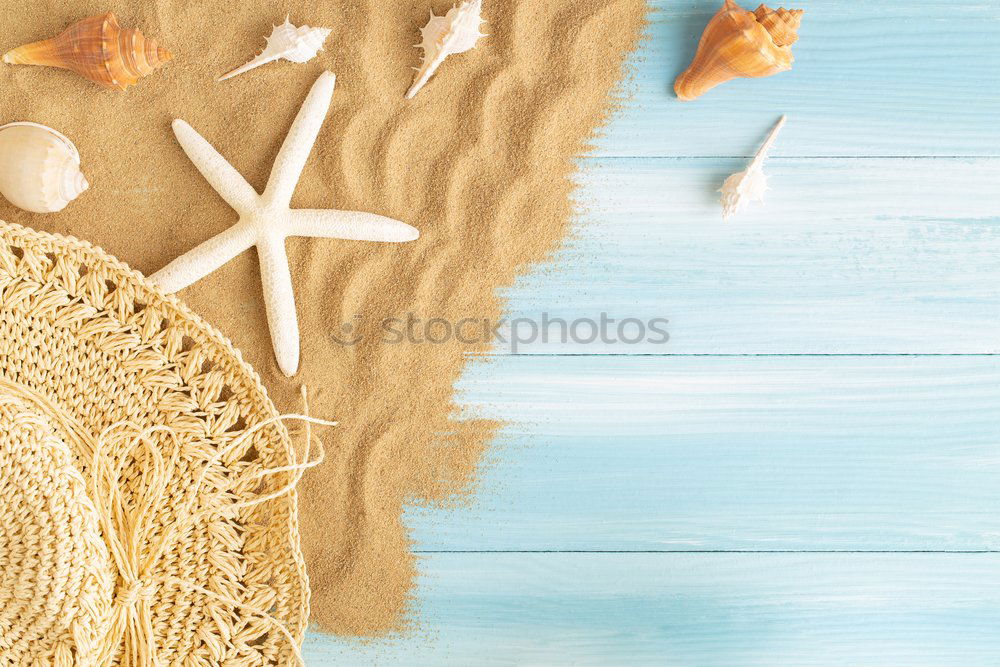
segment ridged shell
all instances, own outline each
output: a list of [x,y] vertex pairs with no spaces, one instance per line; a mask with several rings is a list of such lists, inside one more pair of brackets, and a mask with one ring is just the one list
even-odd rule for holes
[[438,17],[431,11],[428,24],[421,29],[422,41],[416,46],[424,51],[423,61],[417,72],[414,82],[406,94],[406,99],[412,99],[430,79],[438,68],[448,56],[466,52],[475,47],[479,39],[486,36],[479,31],[483,23],[482,14],[482,0],[468,0],[449,10],[445,16]]
[[285,23],[279,26],[274,26],[271,35],[266,38],[266,47],[261,53],[248,63],[229,72],[218,79],[220,82],[229,79],[266,64],[281,59],[297,63],[305,63],[315,57],[322,48],[332,29],[307,26],[295,27],[286,15]]
[[772,10],[762,4],[754,13],[743,9],[732,0],[725,0],[725,4],[706,26],[693,61],[687,70],[678,77],[675,83],[675,91],[680,100],[693,100],[719,84],[737,77],[765,77],[790,69],[794,60],[790,46],[797,38],[797,28],[801,22],[802,10]]
[[104,87],[124,90],[172,59],[172,54],[137,30],[126,30],[121,28],[114,14],[109,13],[84,19],[72,25],[57,37],[25,45],[4,54],[4,63],[57,67],[71,70]]
[[72,142],[59,132],[40,124],[22,122],[0,126],[0,193],[11,203],[27,211],[38,213],[60,212],[90,186],[80,170],[80,156]]
[[782,8],[773,10],[762,4],[753,12],[758,21],[770,34],[776,45],[781,46],[790,46],[796,42],[798,38],[797,31],[800,26],[804,10],[790,10]]

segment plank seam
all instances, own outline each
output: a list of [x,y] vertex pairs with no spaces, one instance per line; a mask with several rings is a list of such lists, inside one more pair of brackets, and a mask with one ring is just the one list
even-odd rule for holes
[[859,358],[870,357],[907,357],[911,358],[938,357],[979,357],[984,358],[1000,356],[1000,353],[818,353],[599,353],[574,353],[540,352],[536,353],[468,353],[467,357],[480,358],[516,357],[521,358],[544,357],[552,358],[561,357],[703,357],[730,358],[755,357],[831,357],[842,358],[855,357]]
[[416,550],[412,553],[420,555],[447,554],[939,554],[943,555],[954,554],[1000,554],[1000,550],[938,550],[934,549],[920,550],[861,550],[855,549],[847,550],[825,549],[805,550],[727,550],[723,549],[685,550],[566,550],[555,549],[546,550]]
[[[993,160],[1000,159],[1000,155],[985,155],[971,154],[969,155],[811,155],[775,155],[768,158],[768,162],[776,162],[784,160]],[[630,160],[638,161],[649,160],[663,161],[668,160],[729,160],[752,159],[753,155],[628,155],[610,155],[592,154],[577,157],[576,160],[583,162]]]

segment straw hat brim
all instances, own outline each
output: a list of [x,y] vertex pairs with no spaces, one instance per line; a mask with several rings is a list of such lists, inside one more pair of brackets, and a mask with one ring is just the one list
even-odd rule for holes
[[[96,441],[113,429],[132,428],[132,438],[151,426],[159,429],[142,435],[148,446],[120,451],[113,463],[121,464],[121,503],[138,515],[151,494],[148,472],[159,457],[170,465],[159,502],[152,503],[137,538],[136,569],[155,559],[144,581],[140,604],[148,610],[150,638],[129,638],[140,630],[123,631],[126,642],[152,641],[158,660],[166,664],[289,664],[302,640],[308,617],[308,584],[299,545],[295,491],[254,506],[251,501],[291,483],[293,473],[263,476],[254,472],[295,466],[296,458],[287,432],[258,377],[228,340],[175,298],[162,293],[135,270],[86,242],[0,222],[0,382],[18,389],[57,422],[88,434],[88,438],[67,438],[84,480],[89,479]],[[170,539],[162,554],[147,553],[164,532],[193,516],[198,520]]]

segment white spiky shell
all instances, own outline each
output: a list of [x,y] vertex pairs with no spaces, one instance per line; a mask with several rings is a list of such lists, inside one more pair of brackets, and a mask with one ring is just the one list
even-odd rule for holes
[[48,213],[61,211],[90,186],[80,170],[80,156],[74,144],[66,137],[57,131],[40,124],[25,122],[17,122],[0,127],[0,192],[11,204],[33,213]]
[[421,30],[422,42],[416,46],[425,50],[422,65],[418,68],[414,83],[406,94],[406,99],[412,99],[427,82],[447,56],[465,52],[475,47],[479,39],[486,36],[480,30],[483,20],[481,16],[482,0],[468,0],[449,10],[445,16],[437,17],[431,12],[429,23]]
[[727,220],[734,215],[742,211],[753,201],[762,202],[765,194],[768,189],[767,178],[763,170],[764,163],[773,144],[786,121],[786,117],[782,116],[772,130],[746,170],[734,174],[728,177],[720,189],[723,209],[723,218]]
[[767,178],[762,169],[758,167],[736,173],[727,178],[720,190],[722,194],[723,218],[727,220],[734,215],[741,212],[752,202],[763,202],[764,196],[768,189]]
[[281,25],[273,27],[272,34],[266,38],[266,47],[259,55],[246,64],[229,72],[217,80],[223,81],[268,63],[281,59],[297,63],[304,63],[315,57],[322,49],[325,42],[332,30],[325,28],[316,28],[305,25],[297,27],[290,23],[287,16],[286,21]]

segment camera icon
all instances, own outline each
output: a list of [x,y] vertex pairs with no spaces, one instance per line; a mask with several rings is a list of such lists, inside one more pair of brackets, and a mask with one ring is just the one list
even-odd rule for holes
[[364,336],[361,332],[361,316],[354,316],[354,322],[346,322],[341,324],[338,329],[330,334],[331,338],[338,344],[342,346],[349,347],[356,345],[364,340]]

